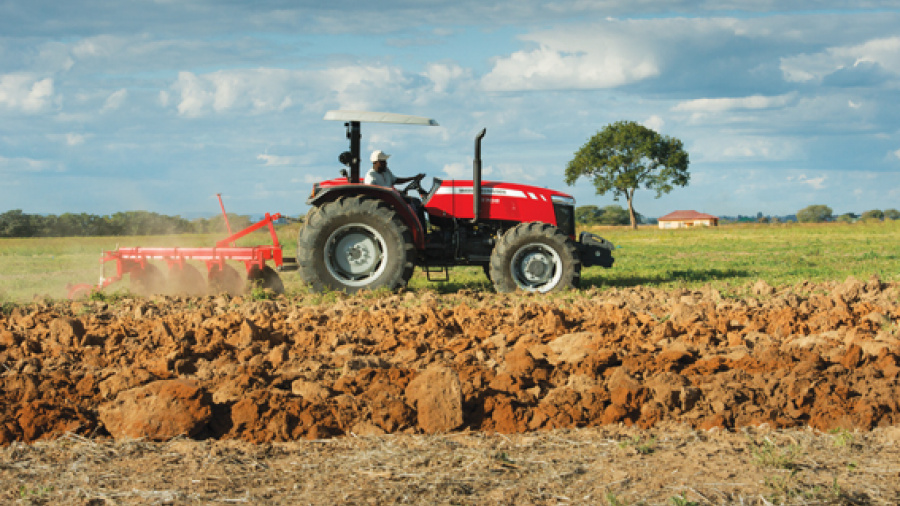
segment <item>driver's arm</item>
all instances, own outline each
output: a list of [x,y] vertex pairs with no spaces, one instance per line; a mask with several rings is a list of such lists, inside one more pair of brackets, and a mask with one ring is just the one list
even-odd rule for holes
[[425,173],[421,173],[415,176],[402,178],[396,178],[395,183],[396,184],[402,184],[414,181],[415,180],[420,180],[425,177]]

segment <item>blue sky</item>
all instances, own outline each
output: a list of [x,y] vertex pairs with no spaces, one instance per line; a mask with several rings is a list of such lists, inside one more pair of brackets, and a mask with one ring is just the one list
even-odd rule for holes
[[470,178],[474,134],[487,127],[483,150],[486,178],[554,188],[573,194],[581,205],[614,205],[611,195],[598,196],[587,179],[571,187],[564,183],[564,167],[581,145],[610,122],[630,119],[682,140],[690,155],[691,184],[658,199],[646,189],[635,194],[635,210],[649,217],[690,208],[719,215],[791,214],[811,204],[828,204],[837,214],[900,207],[900,1],[863,1],[848,9],[845,2],[821,1],[521,0],[392,0],[375,2],[280,0],[73,0],[0,0],[0,212],[17,208],[29,213],[148,211],[186,215],[217,212],[216,192],[224,195],[229,211],[250,214],[268,212],[301,215],[312,183],[338,175],[337,155],[347,147],[342,124],[322,120],[327,109],[352,109],[395,112],[435,118],[440,127],[363,125],[363,150],[381,149],[392,154],[391,167],[399,176],[424,172],[440,178]]

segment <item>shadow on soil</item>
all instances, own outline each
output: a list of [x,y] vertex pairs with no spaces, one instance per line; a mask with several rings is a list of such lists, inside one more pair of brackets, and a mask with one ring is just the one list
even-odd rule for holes
[[[745,270],[729,269],[679,270],[665,271],[655,276],[643,276],[621,277],[615,276],[612,270],[596,268],[590,268],[582,272],[581,289],[609,287],[621,288],[639,286],[649,286],[653,287],[682,282],[701,283],[720,280],[749,278],[757,276],[752,272]],[[468,290],[491,293],[494,289],[492,284],[486,277],[481,280],[448,281],[434,283],[432,288],[442,294],[458,293],[464,290]]]
[[729,279],[751,278],[755,275],[749,271],[730,269],[713,269],[682,271],[681,270],[665,271],[656,276],[615,277],[606,275],[609,271],[598,269],[592,269],[582,273],[581,288],[602,287],[631,287],[640,285],[647,286],[658,286],[680,282],[706,282]]

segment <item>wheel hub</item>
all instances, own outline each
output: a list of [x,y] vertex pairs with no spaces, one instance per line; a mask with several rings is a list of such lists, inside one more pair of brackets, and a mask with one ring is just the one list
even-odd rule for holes
[[333,232],[329,238],[325,253],[325,260],[328,270],[336,277],[348,283],[362,282],[378,274],[383,267],[384,249],[383,238],[372,229],[364,225],[346,225]]
[[523,271],[525,277],[529,282],[536,283],[541,283],[546,282],[550,275],[552,268],[551,270],[550,260],[544,255],[540,253],[529,254],[525,260],[524,260]]
[[542,243],[531,243],[518,250],[513,257],[510,265],[513,279],[518,287],[524,290],[543,292],[550,290],[557,284],[562,274],[562,261],[557,252],[551,247]]

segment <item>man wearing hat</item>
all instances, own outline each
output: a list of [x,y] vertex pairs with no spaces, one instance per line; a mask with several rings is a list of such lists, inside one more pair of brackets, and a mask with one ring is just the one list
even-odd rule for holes
[[395,176],[387,166],[387,159],[391,156],[380,150],[376,150],[371,153],[370,159],[374,165],[367,173],[364,180],[365,184],[372,184],[390,188],[395,184],[401,184],[413,181],[417,179],[421,180],[424,177],[424,173],[413,177],[399,178]]

